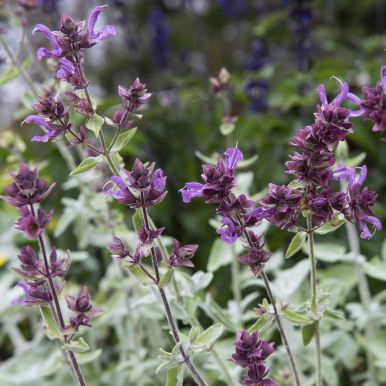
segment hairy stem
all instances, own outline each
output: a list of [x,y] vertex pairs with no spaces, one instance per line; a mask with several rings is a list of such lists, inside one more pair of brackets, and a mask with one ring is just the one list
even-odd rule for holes
[[[45,277],[47,279],[50,291],[53,301],[53,305],[55,312],[56,317],[61,331],[63,332],[65,328],[65,324],[64,320],[63,315],[59,301],[57,290],[54,283],[52,276],[49,262],[44,240],[42,236],[38,236],[38,241],[41,252],[42,255],[46,273]],[[75,355],[72,351],[68,350],[68,354],[69,358],[77,379],[79,386],[86,386],[86,383],[81,371],[79,364]],[[31,212],[35,218],[35,211],[32,203],[30,206]],[[67,335],[64,335],[64,340],[67,344],[70,340]]]
[[[155,275],[155,279],[154,283],[157,284],[157,287],[162,300],[169,326],[175,342],[177,344],[181,342],[177,326],[171,311],[169,303],[167,297],[163,288],[159,286],[160,276],[157,258],[154,246],[151,250],[152,263]],[[199,373],[195,366],[185,351],[182,345],[180,345],[180,352],[184,359],[184,362],[196,383],[200,386],[207,386],[207,384]],[[142,205],[142,212],[145,226],[148,231],[150,231],[150,225],[147,211],[146,207]],[[141,191],[141,199],[143,205],[144,202],[144,196]]]
[[[311,270],[311,276],[310,274],[312,296],[311,299],[311,308],[312,312],[317,313],[318,311],[317,288],[317,271],[316,264],[317,266],[316,257],[314,251],[314,233],[312,223],[312,216],[310,213],[307,218],[308,233],[309,251],[309,255]],[[317,386],[323,386],[322,375],[321,352],[320,331],[319,320],[315,320],[315,334],[316,356],[316,370]]]
[[[273,307],[275,320],[277,325],[280,336],[287,353],[294,378],[296,386],[301,386],[299,375],[297,368],[292,351],[288,342],[281,320],[281,318],[277,310],[275,297],[274,297],[269,284],[269,280],[265,272],[262,270],[260,273],[264,283],[268,298]],[[249,245],[252,249],[253,244],[249,236],[247,231],[244,229],[243,233]],[[237,219],[240,225],[242,224],[241,218],[237,214]]]

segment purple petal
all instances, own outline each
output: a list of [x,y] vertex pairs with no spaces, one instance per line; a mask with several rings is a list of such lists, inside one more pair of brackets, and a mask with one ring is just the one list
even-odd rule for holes
[[33,32],[34,33],[37,31],[43,33],[50,42],[53,50],[49,50],[45,48],[40,48],[37,52],[37,56],[40,61],[43,57],[49,56],[58,57],[59,57],[61,53],[61,49],[56,38],[52,32],[49,28],[42,24],[37,24],[34,29]]
[[328,105],[328,102],[326,92],[325,86],[322,84],[317,87],[317,93],[320,100],[323,106]]
[[113,25],[106,25],[103,29],[102,31],[98,32],[94,31],[95,25],[103,8],[107,6],[108,5],[103,5],[105,6],[97,6],[91,13],[88,20],[88,24],[87,28],[88,38],[93,40],[97,40],[101,41],[106,39],[111,36],[115,36],[116,35],[116,31]]
[[334,98],[333,102],[335,102],[340,105],[347,97],[349,91],[349,87],[347,83],[345,81],[343,84],[342,82],[341,90],[339,94]]
[[235,170],[238,162],[242,160],[243,160],[243,155],[241,151],[237,148],[228,148],[225,152],[224,154],[225,158],[224,162],[227,168],[231,170]]

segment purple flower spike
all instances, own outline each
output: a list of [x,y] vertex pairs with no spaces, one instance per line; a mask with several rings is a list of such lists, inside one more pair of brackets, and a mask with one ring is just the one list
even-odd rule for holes
[[110,37],[116,35],[116,31],[115,27],[111,25],[107,25],[103,27],[103,30],[98,32],[93,29],[95,29],[95,25],[103,8],[108,6],[106,5],[102,5],[104,6],[98,6],[94,8],[89,17],[87,27],[87,38],[92,41],[101,41],[105,40]]
[[41,24],[37,24],[34,29],[32,33],[39,32],[43,33],[50,42],[52,47],[52,49],[50,50],[46,48],[39,48],[37,52],[37,56],[39,60],[40,60],[45,57],[50,57],[59,58],[61,55],[61,49],[58,42],[56,37],[52,31],[47,27],[46,26]]
[[265,367],[265,360],[274,352],[274,348],[273,344],[259,339],[257,331],[251,334],[246,331],[240,331],[237,336],[235,344],[235,352],[232,356],[231,360],[240,367],[249,369],[245,375],[241,383],[246,386],[278,386],[277,383],[266,377],[269,371]]
[[29,283],[22,282],[18,282],[17,285],[22,288],[25,294],[24,298],[18,299],[12,302],[13,305],[22,305],[31,306],[48,303],[48,302],[52,301],[52,297],[50,293],[46,290],[44,285],[44,281],[37,281],[33,282],[27,282]]
[[113,241],[109,244],[108,249],[112,255],[112,258],[117,259],[122,259],[130,255],[129,251],[126,248],[122,240],[117,237],[113,236]]

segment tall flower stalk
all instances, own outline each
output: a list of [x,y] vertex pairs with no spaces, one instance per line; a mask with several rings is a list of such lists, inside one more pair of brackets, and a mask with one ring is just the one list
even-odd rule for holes
[[271,256],[270,252],[264,249],[262,239],[253,231],[253,227],[259,224],[263,218],[264,209],[254,207],[255,203],[243,194],[237,197],[231,191],[236,184],[235,172],[238,162],[243,159],[243,155],[238,148],[228,148],[224,154],[224,159],[219,159],[216,165],[203,165],[202,183],[194,182],[189,182],[180,190],[184,202],[188,203],[194,198],[206,197],[206,204],[217,204],[216,213],[222,216],[221,225],[217,232],[224,243],[233,244],[238,238],[242,237],[247,254],[239,257],[240,264],[249,266],[254,276],[261,275],[270,301],[272,305],[274,315],[282,341],[287,353],[296,384],[301,385],[293,354],[291,350],[277,309],[276,302],[271,290],[268,278],[264,271],[264,266]]
[[37,169],[32,170],[25,164],[21,164],[18,174],[10,174],[13,181],[5,190],[5,195],[0,197],[13,206],[19,208],[20,216],[16,223],[16,229],[22,232],[27,239],[38,241],[41,258],[30,245],[23,247],[19,255],[20,267],[15,267],[14,271],[24,279],[18,285],[26,292],[24,297],[14,303],[30,306],[39,305],[45,322],[48,336],[58,341],[65,358],[70,367],[76,384],[80,386],[85,386],[86,382],[73,349],[81,343],[84,348],[88,347],[86,342],[74,339],[81,326],[91,327],[90,320],[102,312],[92,306],[87,288],[82,288],[77,297],[65,296],[68,308],[73,314],[66,324],[59,298],[65,284],[58,280],[65,276],[70,266],[70,257],[58,259],[55,247],[49,252],[44,240],[44,232],[53,216],[53,211],[47,212],[41,208],[36,208],[36,205],[44,201],[54,188],[54,184],[50,185],[44,180],[38,177]]

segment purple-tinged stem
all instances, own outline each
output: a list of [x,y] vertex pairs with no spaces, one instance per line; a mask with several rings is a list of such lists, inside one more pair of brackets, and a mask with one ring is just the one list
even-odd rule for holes
[[[61,332],[63,332],[65,328],[65,324],[64,320],[63,315],[59,301],[57,291],[52,277],[44,240],[42,236],[39,236],[38,239],[40,249],[42,254],[46,272],[45,276],[48,282],[51,295],[53,300],[55,313]],[[86,383],[81,371],[79,364],[75,355],[72,351],[68,350],[68,354],[77,380],[80,386],[86,386]],[[31,211],[34,217],[36,216],[33,205],[31,203],[30,207]],[[69,342],[68,336],[64,334],[64,338],[65,344]]]
[[[159,286],[160,276],[157,258],[154,247],[152,247],[151,250],[152,263],[155,275],[155,279],[154,283],[157,284],[158,289],[164,306],[165,312],[169,325],[171,331],[175,342],[177,344],[181,342],[177,326],[171,311],[169,303],[167,297],[163,288]],[[185,351],[181,344],[180,347],[180,351],[184,359],[186,365],[196,383],[200,386],[208,386]],[[142,209],[144,224],[147,230],[150,231],[150,227],[148,215],[146,207],[143,204]],[[144,197],[141,191],[141,200],[144,204]]]
[[[281,318],[277,310],[275,298],[272,292],[269,284],[269,280],[264,270],[261,270],[260,274],[263,280],[268,297],[273,307],[275,320],[277,325],[280,336],[283,344],[287,352],[293,374],[295,381],[296,386],[301,386],[300,380],[298,372],[292,352],[282,324]],[[244,229],[243,233],[247,240],[248,244],[252,249],[253,244],[249,236],[248,232]],[[236,215],[238,223],[242,226],[242,221],[239,215]]]

